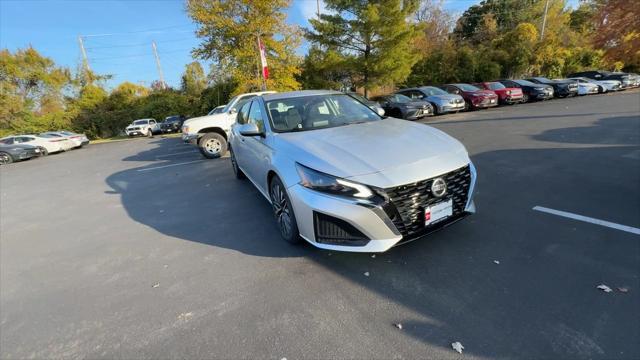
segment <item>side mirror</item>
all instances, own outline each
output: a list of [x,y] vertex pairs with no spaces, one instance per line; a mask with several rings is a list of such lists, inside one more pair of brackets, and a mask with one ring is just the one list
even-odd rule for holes
[[229,114],[236,114],[237,112],[236,108],[232,108],[229,110]]
[[262,136],[265,134],[259,130],[258,126],[254,123],[248,123],[240,125],[238,130],[241,135],[244,136]]
[[381,107],[376,107],[375,111],[376,111],[379,116],[383,117],[385,114],[385,110]]

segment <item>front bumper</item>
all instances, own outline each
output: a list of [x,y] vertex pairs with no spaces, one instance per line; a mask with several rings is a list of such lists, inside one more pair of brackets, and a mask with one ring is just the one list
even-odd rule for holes
[[476,108],[486,108],[493,107],[498,105],[498,98],[496,97],[492,97],[490,98],[487,97],[483,98],[478,98],[473,101],[472,99],[472,105]]
[[450,104],[452,103],[447,103],[441,106],[440,105],[441,112],[451,112],[460,111],[464,110],[464,101],[460,103]]
[[[316,247],[324,249],[351,252],[384,252],[397,244],[412,241],[449,225],[475,212],[473,197],[475,190],[476,175],[475,168],[469,164],[470,183],[465,200],[460,209],[451,216],[431,225],[421,227],[422,231],[403,235],[388,214],[388,203],[378,204],[330,195],[312,190],[297,184],[287,188],[291,200],[301,237]],[[339,244],[327,241],[318,236],[318,214],[336,219],[349,225],[358,233],[366,239],[352,244]],[[429,206],[435,204],[430,202]]]
[[510,95],[506,95],[501,99],[503,103],[512,104],[522,102],[524,99],[524,97],[522,93],[520,94]]
[[433,115],[431,108],[422,109],[422,108],[418,109],[410,108],[409,110],[408,108],[406,115],[406,119],[410,120],[414,120]]
[[182,136],[182,138],[183,142],[188,143],[195,145],[197,145],[198,135],[199,134],[187,134],[183,133]]

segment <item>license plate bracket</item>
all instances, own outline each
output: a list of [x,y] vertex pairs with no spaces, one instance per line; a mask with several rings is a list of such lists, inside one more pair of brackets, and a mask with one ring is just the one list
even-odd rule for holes
[[441,221],[449,217],[453,214],[453,199],[448,200],[434,204],[425,208],[425,227]]

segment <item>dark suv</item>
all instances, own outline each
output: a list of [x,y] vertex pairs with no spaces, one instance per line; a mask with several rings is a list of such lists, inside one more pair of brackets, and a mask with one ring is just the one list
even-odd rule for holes
[[553,98],[554,90],[552,86],[544,85],[530,82],[530,81],[518,79],[514,80],[508,79],[495,80],[507,87],[516,88],[521,88],[523,95],[523,102],[527,102],[537,100],[545,100]]
[[161,133],[176,133],[181,131],[181,127],[185,120],[185,117],[180,115],[175,115],[166,117],[164,121],[160,123]]
[[525,79],[534,83],[552,86],[554,90],[554,95],[557,97],[563,97],[576,96],[578,93],[578,85],[577,81],[573,80],[553,80],[543,77],[534,77]]
[[613,72],[597,70],[591,71],[586,71],[574,73],[568,75],[569,78],[580,77],[584,77],[596,80],[617,80],[621,82],[621,88],[627,88],[632,86],[632,80],[630,74],[618,72],[615,73]]

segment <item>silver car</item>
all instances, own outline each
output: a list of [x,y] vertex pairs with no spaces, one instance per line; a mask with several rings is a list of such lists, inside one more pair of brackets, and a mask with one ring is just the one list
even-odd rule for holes
[[397,93],[407,96],[413,99],[426,101],[432,104],[434,110],[434,114],[441,114],[451,112],[463,111],[465,107],[465,102],[462,96],[454,94],[451,94],[439,88],[431,86],[424,86],[422,87],[403,89],[396,92]]
[[236,122],[231,128],[230,141],[231,162],[237,179],[248,178],[271,204],[282,238],[295,244],[303,239],[320,248],[356,252],[382,252],[399,243],[409,241],[446,226],[474,212],[473,194],[476,180],[476,171],[463,145],[443,132],[425,125],[381,116],[365,105],[346,94],[332,91],[316,90],[261,95],[244,104],[238,112]]

